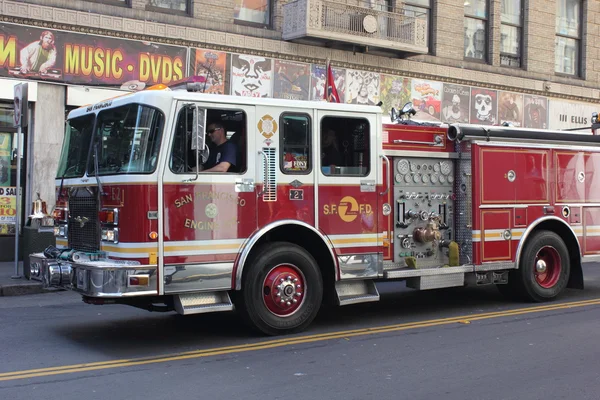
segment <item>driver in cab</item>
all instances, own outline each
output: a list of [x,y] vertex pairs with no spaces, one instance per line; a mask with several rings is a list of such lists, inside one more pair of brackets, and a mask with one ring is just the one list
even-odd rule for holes
[[235,144],[227,140],[226,132],[223,125],[217,122],[218,123],[211,123],[208,127],[207,134],[216,147],[212,148],[206,162],[202,165],[201,170],[203,172],[229,172],[235,167],[237,162],[236,158],[237,150]]

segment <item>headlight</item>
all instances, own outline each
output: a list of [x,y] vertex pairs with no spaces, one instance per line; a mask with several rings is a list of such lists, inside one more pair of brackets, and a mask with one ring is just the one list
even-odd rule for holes
[[102,241],[117,243],[119,239],[118,234],[118,229],[116,228],[114,229],[102,229],[101,237]]

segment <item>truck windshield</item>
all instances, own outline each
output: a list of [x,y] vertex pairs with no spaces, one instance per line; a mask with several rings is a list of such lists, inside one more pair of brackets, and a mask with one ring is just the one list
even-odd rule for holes
[[104,110],[98,114],[93,143],[91,148],[90,161],[88,168],[88,174],[93,176],[96,169],[96,156],[98,157],[97,166],[99,175],[138,173],[152,173],[156,167],[164,120],[163,114],[155,108],[134,104]]
[[85,171],[90,142],[92,134],[95,115],[91,114],[71,119],[67,121],[65,135],[57,174],[57,178],[65,178],[82,177]]

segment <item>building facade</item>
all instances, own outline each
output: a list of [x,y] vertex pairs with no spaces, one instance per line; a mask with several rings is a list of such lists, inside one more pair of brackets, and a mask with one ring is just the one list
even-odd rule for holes
[[65,116],[71,109],[119,94],[196,75],[205,77],[205,92],[303,100],[323,99],[326,59],[330,60],[342,102],[376,104],[381,101],[386,112],[412,100],[421,119],[486,124],[509,122],[516,126],[546,129],[562,129],[588,126],[600,98],[600,1],[594,0],[165,0],[0,0],[0,235],[0,259],[13,259],[17,132],[12,123],[13,88],[16,83],[28,82],[29,125],[22,135],[22,222],[26,222],[33,201],[39,196],[52,208],[55,200],[54,178],[61,146]]

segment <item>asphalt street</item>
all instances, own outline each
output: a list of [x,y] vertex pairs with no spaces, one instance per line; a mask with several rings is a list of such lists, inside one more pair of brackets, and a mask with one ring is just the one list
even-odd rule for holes
[[124,306],[95,306],[83,304],[77,294],[66,292],[0,298],[0,341],[2,345],[0,369],[0,399],[141,399],[179,398],[184,399],[369,399],[373,398],[450,399],[597,399],[600,388],[600,362],[598,342],[600,338],[600,264],[585,266],[586,290],[567,290],[558,301],[541,304],[517,303],[504,300],[494,287],[458,289],[419,292],[404,288],[402,283],[381,284],[382,302],[324,309],[309,330],[299,335],[272,338],[255,335],[242,326],[235,313],[188,316],[147,312]]

